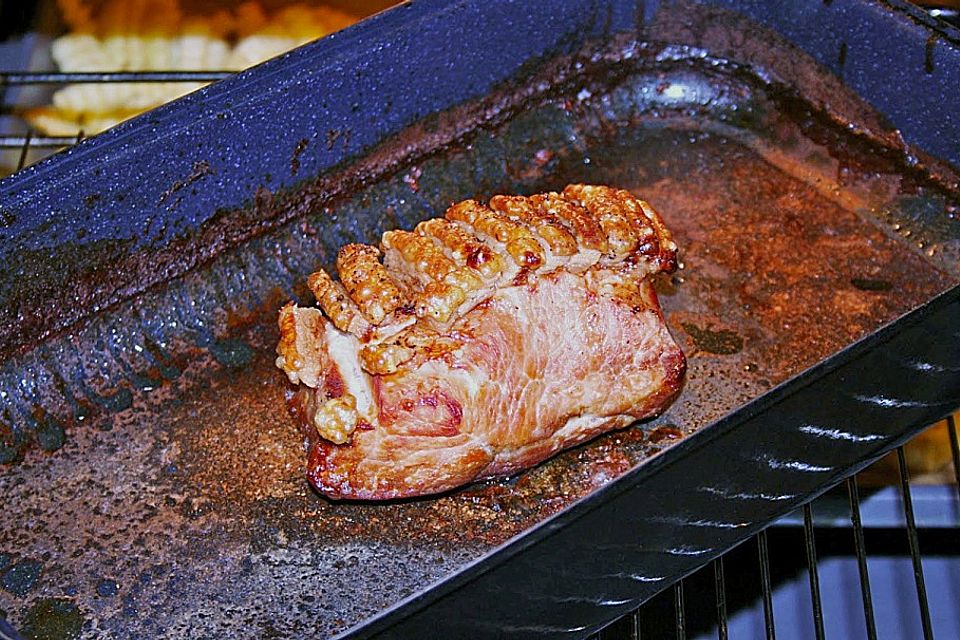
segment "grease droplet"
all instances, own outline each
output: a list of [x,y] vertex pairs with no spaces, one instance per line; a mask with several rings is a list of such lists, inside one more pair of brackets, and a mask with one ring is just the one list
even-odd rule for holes
[[24,617],[21,632],[25,638],[33,640],[71,640],[80,637],[84,619],[77,606],[70,600],[63,598],[50,598],[39,601],[30,608]]

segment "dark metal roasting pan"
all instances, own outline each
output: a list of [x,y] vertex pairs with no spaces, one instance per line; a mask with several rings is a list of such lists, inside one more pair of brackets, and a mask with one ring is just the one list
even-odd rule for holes
[[[0,617],[23,629],[51,620],[92,637],[357,637],[450,638],[586,636],[960,405],[960,109],[960,35],[897,0],[426,1],[409,3],[134,119],[0,182],[0,496]],[[663,417],[596,440],[518,476],[427,499],[380,504],[334,503],[315,495],[305,481],[301,437],[283,409],[284,376],[272,366],[276,308],[287,299],[309,300],[304,279],[347,241],[374,241],[385,228],[410,227],[460,198],[557,189],[575,180],[632,188],[659,208],[681,245],[683,270],[656,283],[669,325],[690,358],[684,394]]]

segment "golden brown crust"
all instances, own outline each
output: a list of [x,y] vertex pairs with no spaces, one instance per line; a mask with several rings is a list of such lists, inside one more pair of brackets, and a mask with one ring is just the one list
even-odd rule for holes
[[318,304],[335,326],[342,331],[362,334],[368,325],[361,315],[359,307],[348,295],[344,287],[339,283],[334,281],[323,269],[311,274],[307,281],[308,286],[314,294]]
[[653,269],[671,272],[676,269],[677,263],[676,258],[677,246],[659,214],[647,202],[637,198],[628,191],[605,186],[574,184],[567,187],[564,191],[565,197],[584,202],[588,209],[602,221],[606,215],[611,228],[619,224],[622,219],[629,222],[635,245],[631,252],[648,259]]
[[605,253],[609,251],[606,235],[598,222],[588,211],[578,204],[564,199],[560,194],[552,192],[530,196],[531,202],[541,210],[566,222],[572,230],[581,249],[591,249]]
[[521,222],[536,231],[539,236],[546,242],[553,253],[560,256],[571,256],[578,252],[578,246],[575,238],[560,219],[546,210],[537,207],[531,199],[521,196],[510,196],[498,195],[491,199],[489,205],[492,210],[505,214],[512,220]]
[[443,218],[435,218],[419,223],[415,229],[418,234],[435,238],[441,242],[451,253],[454,260],[463,265],[481,274],[484,279],[490,280],[498,276],[503,270],[503,264],[500,256],[489,247],[459,225]]
[[435,281],[442,281],[447,274],[457,267],[431,239],[408,231],[400,230],[384,232],[382,239],[382,244],[385,249],[396,249],[413,271],[422,274]]
[[302,360],[296,346],[297,339],[296,326],[296,319],[294,314],[295,306],[293,302],[289,302],[280,309],[278,320],[280,338],[276,350],[278,355],[277,364],[288,375],[299,370],[302,365]]
[[598,222],[606,235],[606,239],[614,256],[623,258],[636,250],[642,239],[642,230],[632,218],[631,211],[625,207],[624,199],[619,196],[615,190],[608,187],[578,184],[567,185],[563,192],[563,197],[572,202],[583,206]]
[[[337,329],[355,335],[364,345],[385,342],[423,318],[445,325],[480,302],[492,288],[522,284],[561,267],[578,274],[598,265],[607,268],[620,264],[637,274],[676,269],[676,246],[658,214],[648,204],[626,191],[607,187],[577,184],[568,186],[562,195],[553,192],[528,196],[495,196],[488,207],[471,199],[451,206],[445,217],[424,221],[413,232],[401,230],[386,232],[381,240],[386,262],[379,262],[380,250],[369,245],[351,244],[342,248],[336,261],[342,284],[322,270],[310,275],[308,283],[321,309]],[[396,366],[407,354],[397,350],[369,353],[365,361],[378,372]],[[521,268],[505,263],[505,252]]]
[[416,313],[418,317],[430,317],[442,323],[447,322],[456,310],[466,299],[466,295],[463,289],[440,282],[430,282],[424,287],[415,304]]
[[389,231],[383,235],[383,246],[388,249],[395,248],[414,272],[425,275],[434,281],[441,282],[469,291],[479,288],[483,285],[483,281],[469,270],[459,266],[445,254],[432,237],[405,231]]
[[347,444],[358,425],[360,417],[357,411],[355,398],[348,394],[343,396],[326,400],[315,412],[313,418],[313,423],[320,437],[338,445]]
[[360,350],[359,357],[364,370],[375,375],[384,375],[396,372],[400,366],[410,360],[414,354],[413,350],[399,344],[386,344],[380,343],[365,346]]
[[373,246],[355,243],[346,245],[339,251],[337,259],[337,269],[341,280],[349,296],[357,305],[365,318],[375,324],[380,324],[386,316],[401,306],[404,301],[399,288],[379,260],[380,251]]
[[678,265],[677,258],[677,245],[659,213],[648,203],[643,200],[638,200],[642,210],[654,228],[658,241],[657,267],[664,272],[671,273],[676,270]]
[[545,261],[544,250],[535,236],[527,227],[511,220],[504,214],[496,212],[473,200],[467,200],[451,206],[445,214],[447,219],[463,223],[472,227],[478,232],[489,236],[505,244],[506,250],[518,265],[527,269],[538,269]]
[[432,238],[405,231],[391,231],[384,234],[382,241],[384,248],[396,250],[406,264],[407,271],[420,278],[428,280],[415,296],[414,307],[418,317],[429,316],[441,322],[446,322],[459,305],[465,301],[467,292],[480,288],[484,284],[480,278],[467,269],[458,266],[448,257]]

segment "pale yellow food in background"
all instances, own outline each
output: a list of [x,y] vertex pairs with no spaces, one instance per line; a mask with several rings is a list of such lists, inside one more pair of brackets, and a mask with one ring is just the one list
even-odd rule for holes
[[[232,9],[201,15],[190,14],[184,11],[179,0],[109,0],[96,11],[82,0],[57,0],[69,33],[53,41],[51,53],[59,69],[66,72],[133,71],[239,71],[345,27],[356,21],[356,17],[330,7],[293,4],[268,14],[257,1],[245,2]],[[126,119],[197,89],[204,83],[89,83],[64,86],[53,94],[51,105],[28,110],[24,115],[35,128],[48,135],[75,136],[82,130],[87,136],[98,133]]]
[[[942,420],[916,436],[904,445],[904,454],[911,480],[914,484],[951,484],[955,482],[955,472],[953,467],[950,437],[947,420]],[[858,480],[868,488],[899,483],[899,470],[896,452],[892,452],[858,475]],[[956,424],[960,429],[960,410],[952,416]]]

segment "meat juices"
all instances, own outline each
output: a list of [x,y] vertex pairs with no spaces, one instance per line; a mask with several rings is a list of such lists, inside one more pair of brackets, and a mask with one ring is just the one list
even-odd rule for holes
[[660,413],[679,394],[686,359],[666,328],[649,275],[676,270],[676,246],[657,212],[627,191],[601,186],[569,185],[562,193],[493,197],[487,206],[470,199],[451,206],[443,217],[421,222],[414,231],[386,231],[379,248],[353,243],[342,248],[337,258],[338,282],[321,270],[307,279],[320,308],[288,304],[281,309],[277,364],[298,387],[290,406],[310,439],[308,477],[317,490],[334,499],[380,500],[438,493],[482,478],[513,473],[605,432]]

